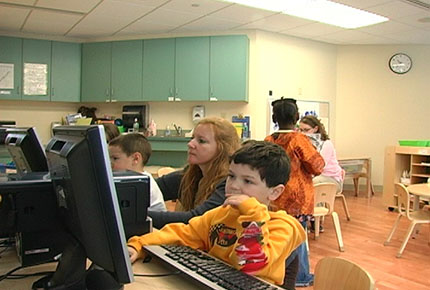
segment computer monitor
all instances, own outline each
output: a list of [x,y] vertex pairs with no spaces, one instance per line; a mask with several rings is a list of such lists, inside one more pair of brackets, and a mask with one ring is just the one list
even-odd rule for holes
[[31,127],[29,128],[7,128],[6,133],[5,144],[16,166],[17,171],[19,175],[35,172],[48,172],[48,167],[44,148],[38,135],[35,127]]
[[[68,244],[63,252],[61,259],[53,276],[45,278],[36,282],[33,288],[38,289],[122,289],[122,285],[133,281],[132,269],[128,254],[121,216],[110,164],[104,130],[102,126],[63,126],[55,127],[53,131],[54,135],[47,145],[46,150],[50,175],[57,197],[57,202],[64,219],[66,230],[70,235]],[[87,257],[97,266],[91,271],[85,271]],[[97,270],[100,266],[104,271]],[[60,286],[64,288],[54,288]]]

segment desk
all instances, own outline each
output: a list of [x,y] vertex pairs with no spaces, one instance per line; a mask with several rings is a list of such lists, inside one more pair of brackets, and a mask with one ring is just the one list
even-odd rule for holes
[[337,158],[340,165],[345,171],[345,178],[353,178],[355,193],[356,196],[358,196],[359,188],[359,178],[361,177],[366,178],[366,187],[367,197],[369,198],[374,195],[374,191],[373,186],[371,180],[371,157],[349,157],[347,158]]
[[426,183],[420,183],[416,184],[412,184],[407,187],[409,193],[413,195],[414,195],[414,210],[419,210],[419,205],[420,197],[425,197],[430,198],[430,184]]
[[[135,282],[125,285],[125,290],[171,290],[184,289],[197,290],[202,288],[197,286],[199,285],[192,282],[180,275],[171,275],[173,276],[157,277],[135,277]],[[135,274],[144,273],[167,273],[172,272],[155,259],[152,259],[150,263],[144,263],[140,260],[133,264],[133,270]],[[38,277],[30,277],[23,279],[15,280],[7,279],[0,282],[0,289],[17,290],[22,290],[31,289],[32,283],[41,278],[40,276]],[[0,275],[4,274],[8,271],[20,265],[17,259],[15,249],[11,249],[1,254],[0,263]],[[44,271],[55,271],[56,263],[50,263],[24,269],[16,273],[32,273]]]

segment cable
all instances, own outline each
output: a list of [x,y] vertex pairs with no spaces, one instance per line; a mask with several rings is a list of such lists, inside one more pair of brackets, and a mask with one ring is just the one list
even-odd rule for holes
[[161,277],[168,276],[177,275],[181,274],[181,271],[174,271],[176,272],[164,273],[150,273],[152,274],[146,273],[134,273],[132,274],[136,277]]
[[42,264],[54,262],[59,262],[55,260],[49,260],[51,261],[47,261],[34,264],[26,266],[19,266],[11,270],[5,274],[1,275],[0,276],[0,283],[2,280],[9,279],[20,279],[28,277],[35,276],[45,275],[53,273],[53,271],[46,271],[33,273],[27,274],[12,274],[15,272],[28,267],[36,266]]

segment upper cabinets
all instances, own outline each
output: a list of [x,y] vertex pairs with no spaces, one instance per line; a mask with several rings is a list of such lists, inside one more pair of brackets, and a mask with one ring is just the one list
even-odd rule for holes
[[[81,61],[81,44],[75,43],[67,43],[45,40],[25,39],[10,37],[0,37],[0,63],[1,67],[0,72],[13,73],[13,88],[4,88],[5,84],[0,82],[0,99],[25,100],[59,101],[80,102],[80,83]],[[13,68],[12,72],[9,67]],[[9,82],[6,87],[10,86]]]
[[134,40],[132,41],[104,42],[98,43],[87,43],[83,44],[82,55],[82,101],[108,102],[127,101],[142,101],[142,62],[143,40]]
[[104,42],[79,44],[45,40],[27,39],[0,36],[0,99],[80,102],[187,101],[248,101],[248,57],[249,41],[246,35],[222,36],[190,37]]
[[153,39],[144,41],[144,47],[143,88],[144,100],[153,101],[248,101],[248,53],[249,41],[246,35],[235,35],[233,36],[189,37],[170,39]]
[[22,86],[21,82],[22,78],[22,39],[18,38],[0,36],[0,65],[2,66],[0,69],[0,99],[21,100],[21,90]]
[[234,36],[211,36],[210,41],[210,101],[248,101],[248,73],[249,41],[247,35],[236,35]]
[[81,78],[81,44],[77,43],[52,42],[51,75],[51,101],[74,102],[80,102]]

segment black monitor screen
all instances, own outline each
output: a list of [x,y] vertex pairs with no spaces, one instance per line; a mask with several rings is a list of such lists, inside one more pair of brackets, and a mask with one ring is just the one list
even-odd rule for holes
[[[119,206],[110,165],[105,135],[103,126],[62,126],[53,128],[54,135],[47,145],[46,149],[50,175],[56,192],[58,205],[65,218],[65,225],[72,238],[78,244],[72,246],[72,251],[65,251],[57,271],[62,271],[61,268],[66,268],[65,272],[81,267],[83,261],[75,262],[81,257],[88,258],[95,264],[103,269],[120,284],[130,283],[133,279],[131,264],[129,259]],[[76,283],[76,281],[55,281],[55,283]],[[62,273],[59,277],[68,276],[74,276]]]
[[10,128],[6,129],[6,133],[5,144],[16,166],[18,173],[22,174],[34,172],[47,172],[48,168],[46,158],[45,151],[39,138],[35,127],[29,128]]

